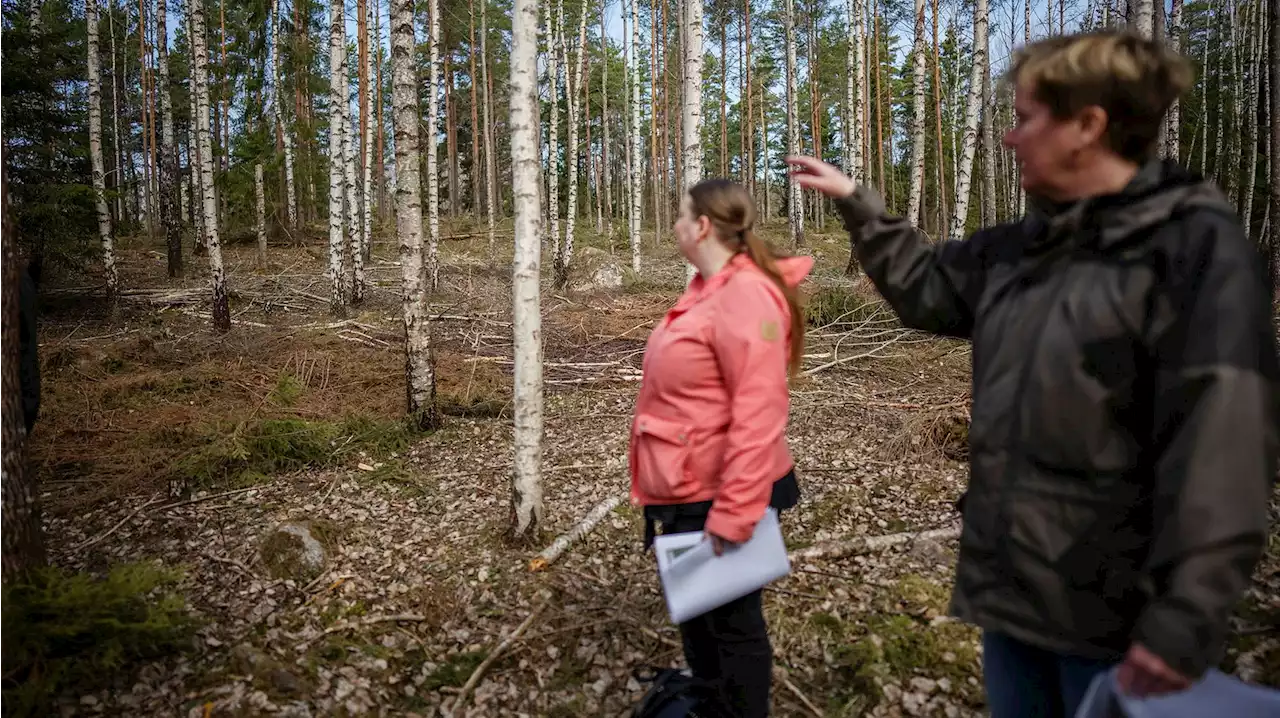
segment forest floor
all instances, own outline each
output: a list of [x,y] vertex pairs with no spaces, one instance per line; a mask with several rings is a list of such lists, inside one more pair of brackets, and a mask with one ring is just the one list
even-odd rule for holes
[[[47,542],[54,565],[98,573],[123,562],[151,561],[184,570],[180,589],[200,626],[189,650],[125,671],[103,690],[60,697],[63,715],[433,715],[624,716],[643,691],[631,669],[680,663],[679,635],[667,617],[651,554],[642,551],[640,513],[624,502],[545,571],[530,572],[530,559],[604,499],[627,496],[627,433],[646,335],[681,290],[683,269],[670,247],[646,246],[646,272],[615,291],[557,292],[544,283],[546,518],[537,542],[510,542],[511,352],[509,255],[490,266],[482,234],[442,242],[442,291],[431,299],[443,428],[423,435],[404,428],[404,372],[397,255],[391,241],[375,243],[367,301],[342,320],[329,316],[323,239],[269,248],[269,266],[259,267],[248,244],[226,248],[234,327],[226,337],[211,334],[204,258],[188,257],[186,279],[168,280],[160,242],[121,241],[122,307],[111,315],[85,280],[53,279],[42,298],[41,343],[44,400],[31,451],[42,480]],[[783,519],[789,548],[956,525],[953,503],[965,486],[968,346],[902,330],[864,281],[841,276],[848,244],[834,233],[811,232],[806,249],[818,264],[806,287],[812,308],[806,374],[795,381],[789,435],[804,496]],[[982,715],[977,631],[946,618],[955,543],[922,539],[863,555],[795,561],[792,573],[766,590],[765,607],[775,654],[775,716]],[[1280,539],[1275,536],[1242,613],[1229,665],[1248,677],[1280,685]],[[327,551],[324,572],[307,580],[278,577],[261,554],[265,537],[283,521],[308,523]],[[627,255],[620,232],[612,241],[589,234],[578,241],[590,256]],[[521,635],[494,660],[466,696],[461,688],[500,642],[535,614]]]

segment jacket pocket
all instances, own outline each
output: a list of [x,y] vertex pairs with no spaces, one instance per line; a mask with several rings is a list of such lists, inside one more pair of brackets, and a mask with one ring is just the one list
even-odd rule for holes
[[691,425],[641,413],[636,419],[632,440],[638,488],[648,496],[668,502],[676,502],[693,496],[699,488],[697,481],[690,470],[690,461],[692,450],[692,429]]

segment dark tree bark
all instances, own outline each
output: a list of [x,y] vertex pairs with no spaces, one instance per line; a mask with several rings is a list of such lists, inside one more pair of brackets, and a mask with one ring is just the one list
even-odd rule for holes
[[1269,0],[1270,26],[1270,145],[1271,169],[1269,181],[1270,187],[1270,237],[1264,241],[1269,242],[1268,261],[1269,274],[1273,289],[1277,283],[1277,265],[1280,261],[1280,0]]
[[[34,408],[24,409],[34,384],[32,372],[38,371],[38,363],[33,361],[35,342],[34,311],[24,312],[24,307],[34,305],[34,284],[26,281],[18,261],[18,255],[7,198],[7,172],[0,177],[0,205],[3,209],[2,251],[3,261],[3,281],[0,287],[3,302],[2,343],[3,358],[0,362],[3,439],[0,499],[3,514],[2,535],[2,575],[5,582],[43,564],[45,559],[35,472],[30,470],[27,458],[27,436],[34,418]],[[24,348],[31,353],[24,357]]]

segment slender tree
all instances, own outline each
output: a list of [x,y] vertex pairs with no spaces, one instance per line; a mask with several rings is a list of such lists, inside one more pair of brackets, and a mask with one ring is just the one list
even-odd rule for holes
[[[800,142],[797,114],[797,95],[796,44],[794,8],[794,0],[786,0],[785,9],[786,75],[787,101],[787,152],[792,155],[800,153]],[[792,244],[798,248],[803,242],[804,222],[804,212],[799,185],[790,181],[787,208]],[[770,169],[766,160],[766,178]]]
[[915,0],[915,29],[912,53],[913,81],[913,103],[911,132],[912,140],[911,165],[907,217],[914,224],[920,225],[925,163],[925,82],[927,47],[925,36],[925,0]]
[[222,262],[212,164],[213,153],[209,114],[208,53],[206,40],[204,11],[201,2],[188,2],[188,10],[192,31],[191,41],[194,54],[194,80],[197,109],[197,124],[205,246],[210,266],[213,297],[212,308],[212,321],[215,332],[222,333],[229,331],[231,326],[226,279]]
[[345,177],[343,155],[343,142],[344,138],[342,108],[348,102],[343,69],[345,46],[343,39],[344,15],[343,0],[331,0],[329,7],[330,39],[329,52],[330,82],[329,117],[329,274],[331,297],[330,301],[332,314],[339,316],[345,313],[346,298],[343,279],[345,205]]
[[487,44],[488,34],[488,0],[482,0],[480,46],[481,62],[480,66],[483,90],[483,97],[485,176],[485,182],[489,257],[493,258],[496,248],[496,164],[493,134],[493,126],[490,95]]
[[543,497],[541,473],[543,423],[542,358],[540,298],[540,254],[539,163],[536,151],[538,130],[535,109],[537,98],[536,64],[538,11],[537,0],[514,0],[511,59],[510,119],[512,134],[511,144],[515,201],[515,256],[513,266],[514,406],[514,470],[512,499],[513,535],[534,538],[543,524]]
[[[641,223],[642,201],[641,135],[640,84],[638,68],[639,17],[638,4],[639,0],[631,0],[631,57],[629,63],[631,79],[631,124],[630,141],[632,164],[630,175],[630,239],[633,271],[638,274],[641,269]],[[657,167],[650,165],[649,172],[655,172]]]
[[425,140],[427,156],[428,222],[429,230],[426,263],[430,292],[437,291],[439,283],[439,268],[438,249],[440,232],[439,225],[439,186],[438,153],[440,73],[440,13],[438,0],[429,0],[430,25],[429,54],[430,71],[429,78],[427,129]]
[[86,0],[86,11],[89,94],[89,143],[93,185],[102,253],[106,293],[109,301],[114,302],[118,293],[118,274],[115,264],[111,217],[105,198],[105,178],[101,134],[101,84],[99,68],[98,12],[97,0]]
[[974,16],[974,35],[973,56],[968,97],[966,104],[962,156],[956,177],[956,195],[949,236],[957,238],[964,237],[971,191],[971,182],[978,137],[978,124],[983,101],[983,81],[988,61],[988,0],[978,0]]
[[173,278],[182,274],[182,242],[179,209],[180,198],[178,174],[178,166],[169,75],[167,17],[166,0],[157,0],[156,9],[157,64],[159,81],[157,91],[160,103],[161,135],[159,162],[159,174],[161,217],[166,235],[168,275]]
[[1280,160],[1280,95],[1280,0],[1268,0],[1269,14],[1270,55],[1269,66],[1268,101],[1269,147],[1268,162],[1270,167],[1269,176],[1270,205],[1269,209],[1270,231],[1269,239],[1264,239],[1269,245],[1267,254],[1269,271],[1272,287],[1276,287],[1278,275],[1277,266],[1280,261]]
[[407,405],[409,415],[418,428],[429,429],[439,425],[440,419],[435,400],[435,373],[432,361],[430,324],[426,315],[427,295],[424,281],[419,140],[419,110],[415,56],[414,19],[414,0],[393,0],[391,24],[392,99],[395,137],[396,215],[402,278],[402,314],[405,332]]

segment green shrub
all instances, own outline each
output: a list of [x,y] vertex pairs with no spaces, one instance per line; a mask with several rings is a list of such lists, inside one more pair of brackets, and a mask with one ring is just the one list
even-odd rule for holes
[[72,689],[81,693],[107,687],[111,681],[141,662],[189,648],[196,624],[186,611],[184,597],[176,590],[183,574],[151,563],[117,565],[103,579],[53,568],[37,571],[22,582],[8,584],[3,589],[4,714],[16,716],[50,715],[57,696]]

